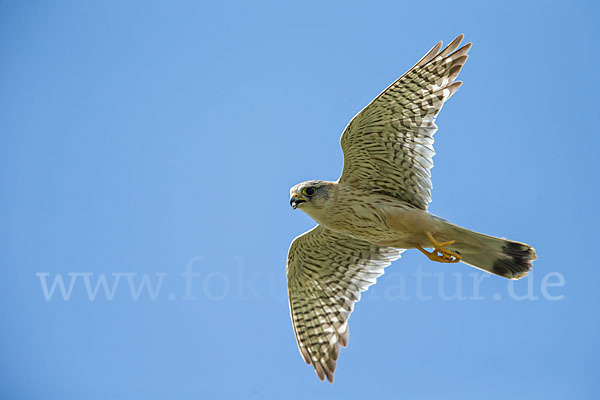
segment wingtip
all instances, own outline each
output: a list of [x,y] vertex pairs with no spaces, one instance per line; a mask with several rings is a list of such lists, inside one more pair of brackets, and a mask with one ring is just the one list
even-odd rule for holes
[[454,53],[456,49],[460,46],[461,43],[464,38],[464,34],[461,34],[458,36],[453,40],[439,53],[438,57],[445,57],[449,55]]
[[424,58],[428,56],[428,55],[432,55],[434,56],[438,54],[442,48],[443,46],[443,41],[439,41],[431,48]]

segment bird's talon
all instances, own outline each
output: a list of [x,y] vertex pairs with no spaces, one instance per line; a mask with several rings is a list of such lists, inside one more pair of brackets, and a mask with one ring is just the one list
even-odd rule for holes
[[455,243],[457,241],[453,240],[442,242],[437,242],[430,233],[426,232],[426,235],[430,241],[433,246],[433,250],[431,252],[427,251],[421,247],[417,245],[417,249],[424,253],[430,260],[445,263],[455,263],[461,261],[461,255],[458,253],[451,250],[444,248],[447,246]]

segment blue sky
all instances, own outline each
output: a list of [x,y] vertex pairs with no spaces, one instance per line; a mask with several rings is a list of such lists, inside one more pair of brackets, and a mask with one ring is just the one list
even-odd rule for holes
[[[4,2],[0,4],[0,214],[1,393],[3,398],[86,399],[322,398],[376,396],[381,398],[450,399],[593,399],[599,395],[600,322],[598,318],[600,266],[596,257],[599,139],[593,116],[597,113],[598,7],[592,2],[339,2],[298,4],[234,2]],[[304,214],[289,209],[288,188],[305,179],[337,179],[343,164],[338,138],[350,118],[441,39],[446,43],[462,32],[474,45],[461,76],[464,86],[445,106],[438,120],[432,212],[470,229],[531,243],[540,255],[531,278],[511,284],[461,265],[435,264],[416,251],[407,251],[363,297],[350,321],[350,346],[341,353],[334,386],[320,382],[298,353],[288,313],[284,264],[290,240],[315,224]],[[104,276],[109,293],[93,289]],[[61,278],[66,292],[51,286]]]

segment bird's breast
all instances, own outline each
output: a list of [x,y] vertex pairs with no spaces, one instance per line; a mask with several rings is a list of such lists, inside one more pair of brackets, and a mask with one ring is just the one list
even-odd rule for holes
[[369,193],[349,192],[341,191],[333,205],[323,216],[321,224],[335,231],[373,243],[389,245],[394,242],[396,247],[414,247],[414,242],[415,235],[420,235],[429,222],[429,215],[426,211],[418,209],[403,201],[383,195]]

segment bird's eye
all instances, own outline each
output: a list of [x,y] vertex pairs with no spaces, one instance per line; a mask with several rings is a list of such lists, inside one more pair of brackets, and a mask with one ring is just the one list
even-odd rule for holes
[[315,193],[315,189],[312,187],[308,187],[303,190],[303,194],[310,197],[311,195],[312,197]]

